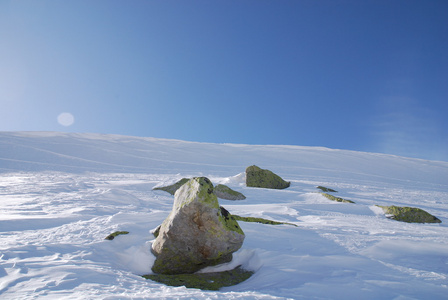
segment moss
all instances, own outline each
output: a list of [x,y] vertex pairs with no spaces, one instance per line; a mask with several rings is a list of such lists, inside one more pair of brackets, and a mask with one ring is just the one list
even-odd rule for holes
[[163,187],[157,187],[152,189],[155,190],[160,190],[165,191],[171,194],[172,195],[174,195],[177,190],[183,185],[190,180],[187,178],[182,178],[182,179],[175,183],[171,185]]
[[120,235],[129,234],[129,232],[127,231],[117,231],[109,235],[104,239],[109,240],[113,240],[116,236]]
[[255,272],[244,270],[240,265],[238,267],[232,270],[221,272],[206,273],[186,274],[169,275],[159,274],[144,275],[143,277],[170,286],[184,286],[188,288],[195,288],[205,290],[218,290],[223,287],[232,286],[240,283],[246,280],[252,276]]
[[263,224],[276,225],[291,225],[297,227],[297,225],[290,223],[285,222],[281,222],[265,219],[261,218],[249,217],[243,217],[236,215],[232,215],[233,218],[238,221],[249,222],[254,222]]
[[275,174],[271,171],[262,169],[254,165],[246,168],[246,185],[249,187],[270,188],[271,189],[284,189],[290,187],[290,182],[285,181],[279,176]]
[[225,185],[219,184],[214,188],[214,192],[217,197],[228,200],[243,200],[247,198],[241,193],[236,191],[235,191],[227,186]]
[[231,215],[227,210],[222,207],[220,207],[221,212],[221,216],[220,219],[226,229],[231,230],[229,231],[234,231],[240,234],[244,235],[244,233],[238,223],[234,215]]
[[355,203],[355,202],[338,197],[336,197],[332,195],[325,193],[320,193],[324,196],[330,200],[339,202],[348,203]]
[[399,221],[411,223],[441,223],[441,220],[425,211],[421,209],[417,208],[409,207],[387,206],[382,206],[376,205],[382,208],[385,213],[391,215],[390,218]]
[[327,193],[330,192],[337,192],[337,191],[330,188],[325,187],[321,186],[317,186],[318,189],[322,190],[322,191]]
[[[214,188],[212,183],[208,178],[204,177],[196,177],[191,180],[187,183],[191,186],[196,182],[201,186],[197,195],[197,198],[203,203],[205,203],[211,206],[211,207],[219,209],[219,203],[217,197],[213,192]],[[189,203],[191,201],[187,201],[183,204]],[[195,198],[196,196],[195,194],[194,196],[191,200]]]

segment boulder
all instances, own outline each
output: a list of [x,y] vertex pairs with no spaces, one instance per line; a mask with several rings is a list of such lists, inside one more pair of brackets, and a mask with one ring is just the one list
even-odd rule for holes
[[213,192],[214,188],[210,180],[204,177],[198,177],[190,180],[175,192],[175,199],[171,213],[164,221],[158,231],[158,235],[151,247],[156,259],[152,268],[153,273],[166,274],[178,274],[193,273],[205,267],[231,261],[233,252],[237,251],[242,246],[245,236],[235,219],[224,208],[220,207],[216,196]]
[[219,198],[229,200],[243,200],[247,198],[243,195],[243,194],[236,191],[235,191],[227,186],[226,185],[218,184],[214,189],[214,194]]
[[246,185],[249,187],[270,188],[271,189],[284,189],[290,187],[290,182],[286,182],[279,176],[269,170],[262,169],[254,165],[246,168]]
[[411,223],[441,223],[441,220],[425,211],[421,209],[412,207],[385,206],[376,206],[381,207],[386,214],[389,215],[388,217],[395,220],[400,221]]

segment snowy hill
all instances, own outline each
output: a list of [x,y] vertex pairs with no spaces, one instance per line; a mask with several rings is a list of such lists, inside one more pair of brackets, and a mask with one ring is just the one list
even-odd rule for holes
[[[422,160],[387,155],[312,147],[215,144],[112,135],[41,132],[0,132],[0,299],[50,298],[91,299],[284,299],[446,299],[448,291],[448,163]],[[215,292],[167,286],[144,279],[138,275],[150,273],[154,258],[150,252],[152,236],[149,231],[161,223],[170,211],[174,197],[162,191],[152,191],[153,187],[175,182],[181,177],[208,176],[215,184],[224,183],[247,196],[243,201],[220,200],[220,204],[232,213],[294,223],[299,227],[239,222],[246,235],[243,247],[234,257],[233,266],[240,264],[256,272],[250,279],[238,285]],[[254,164],[271,170],[292,183],[287,190],[270,190],[245,187],[243,173],[246,167]],[[442,224],[411,224],[388,219],[375,205],[396,205],[422,208],[440,219]],[[317,192],[319,185],[338,190],[337,196],[352,200],[355,204],[330,201]],[[104,237],[117,230],[125,230],[131,233],[107,242]]]

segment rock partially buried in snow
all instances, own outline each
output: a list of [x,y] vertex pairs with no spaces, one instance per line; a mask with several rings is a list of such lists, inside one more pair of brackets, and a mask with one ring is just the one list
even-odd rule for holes
[[376,205],[382,208],[383,212],[391,216],[389,218],[400,221],[411,223],[441,223],[441,220],[425,211],[421,209],[417,208],[409,207],[387,206],[382,206]]
[[152,189],[155,190],[160,190],[165,191],[171,194],[172,195],[174,195],[177,190],[183,185],[190,180],[187,178],[182,178],[182,179],[175,183],[171,185],[162,187],[156,187]]
[[224,208],[220,207],[216,196],[213,192],[213,184],[206,177],[198,177],[190,180],[175,193],[175,199],[172,211],[162,224],[157,237],[152,246],[152,250],[156,258],[152,268],[153,272],[163,274],[176,274],[193,273],[205,267],[231,261],[233,252],[237,251],[242,245],[245,236],[237,222]]
[[271,189],[284,189],[290,187],[290,182],[285,181],[279,176],[269,170],[262,169],[254,165],[246,168],[246,185],[249,187],[270,188]]
[[229,200],[243,200],[247,198],[241,193],[236,191],[235,191],[227,186],[226,185],[218,184],[214,189],[214,194],[219,198]]

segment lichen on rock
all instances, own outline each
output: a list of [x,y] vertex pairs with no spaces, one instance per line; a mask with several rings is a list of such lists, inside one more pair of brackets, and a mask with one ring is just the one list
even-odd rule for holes
[[176,191],[173,207],[170,214],[161,225],[156,239],[151,247],[156,259],[152,268],[153,272],[163,274],[174,274],[193,273],[207,266],[228,262],[232,259],[232,253],[238,250],[242,245],[245,235],[235,219],[224,209],[220,207],[216,196],[213,192],[213,184],[206,177],[198,177],[190,180]]
[[253,165],[246,168],[246,185],[249,187],[267,188],[274,189],[284,189],[290,187],[290,182],[285,181],[279,176],[269,170],[262,169],[257,166]]
[[379,207],[383,209],[384,213],[389,215],[389,218],[399,221],[411,223],[441,223],[441,220],[425,211],[421,209],[412,207],[385,206],[381,206],[377,205]]

